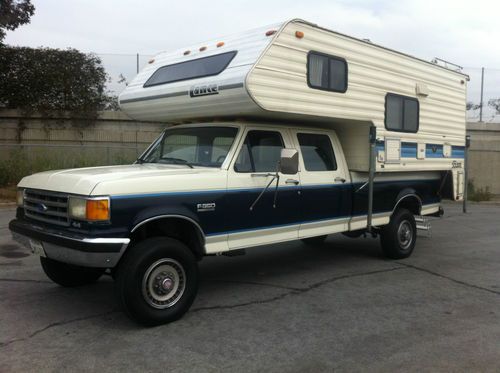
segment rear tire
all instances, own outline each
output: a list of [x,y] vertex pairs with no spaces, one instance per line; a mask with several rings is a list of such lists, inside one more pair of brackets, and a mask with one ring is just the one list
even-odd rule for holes
[[321,235],[323,236],[319,236],[307,238],[302,239],[301,241],[305,244],[309,246],[319,246],[323,244],[327,238],[329,236],[325,235]]
[[54,282],[64,287],[76,287],[96,282],[101,277],[105,270],[101,268],[95,268],[83,267],[65,263],[44,257],[40,257],[41,265],[46,275]]
[[383,227],[380,234],[381,246],[385,256],[391,259],[401,259],[409,257],[412,253],[416,244],[417,234],[414,216],[411,212],[405,209],[398,209],[392,215],[389,224]]
[[119,301],[130,318],[139,323],[148,326],[152,326],[172,322],[182,317],[188,310],[192,304],[197,293],[199,277],[197,261],[194,255],[186,245],[175,239],[164,237],[153,237],[145,240],[130,248],[116,272],[116,290]]

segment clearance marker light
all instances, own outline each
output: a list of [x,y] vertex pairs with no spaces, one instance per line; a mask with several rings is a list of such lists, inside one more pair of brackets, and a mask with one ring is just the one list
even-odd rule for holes
[[276,33],[278,31],[274,30],[270,30],[265,33],[266,36],[270,36]]
[[148,62],[148,64],[151,64],[155,62],[155,59],[150,59]]
[[225,43],[223,42],[218,42],[216,45],[217,48],[224,46]]
[[190,50],[186,50],[183,54],[186,55],[188,55],[192,52]]
[[208,48],[205,46],[203,46],[199,48],[200,53],[201,52],[206,50]]
[[295,34],[296,37],[300,39],[304,37],[304,33],[301,31],[296,31]]

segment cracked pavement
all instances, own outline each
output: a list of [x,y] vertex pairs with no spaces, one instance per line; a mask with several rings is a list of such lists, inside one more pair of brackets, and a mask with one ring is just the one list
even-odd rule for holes
[[91,286],[72,289],[59,288],[45,277],[36,258],[13,242],[6,226],[14,213],[13,209],[0,209],[0,371],[141,371],[199,372],[240,371],[406,371],[500,371],[500,206],[471,204],[467,215],[461,214],[461,204],[445,204],[445,218],[433,221],[432,238],[420,234],[413,257],[405,260],[387,261],[381,255],[377,239],[350,239],[339,235],[331,236],[324,245],[312,248],[296,242],[249,249],[246,256],[226,257],[207,257],[201,263],[202,280],[198,297],[187,315],[176,323],[152,328],[143,328],[131,323],[118,308],[114,298],[112,280],[107,276]]

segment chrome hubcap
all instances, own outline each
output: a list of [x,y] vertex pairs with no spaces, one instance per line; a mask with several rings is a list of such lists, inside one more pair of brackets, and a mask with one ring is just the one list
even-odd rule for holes
[[400,223],[397,234],[400,247],[404,250],[408,249],[411,245],[413,237],[413,230],[411,224],[407,221],[405,220]]
[[184,269],[180,263],[173,259],[165,258],[157,261],[151,265],[145,273],[142,283],[142,290],[144,298],[148,304],[155,308],[163,309],[173,306],[182,296],[185,290],[186,282],[186,277]]

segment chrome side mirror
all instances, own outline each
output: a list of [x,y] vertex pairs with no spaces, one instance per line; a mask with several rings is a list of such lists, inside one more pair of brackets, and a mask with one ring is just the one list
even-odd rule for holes
[[284,174],[291,175],[297,174],[299,166],[298,157],[298,150],[286,148],[281,150],[279,169],[280,172]]

